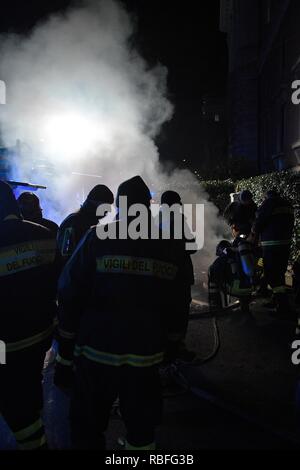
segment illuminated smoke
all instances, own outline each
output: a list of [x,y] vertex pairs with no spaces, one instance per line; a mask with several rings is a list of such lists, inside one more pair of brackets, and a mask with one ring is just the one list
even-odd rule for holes
[[[184,194],[185,202],[203,202],[207,198],[191,173],[178,171],[168,176],[161,170],[155,139],[162,125],[172,117],[173,107],[167,98],[167,69],[160,64],[151,69],[132,45],[135,24],[124,8],[114,0],[84,2],[62,14],[53,16],[36,27],[29,36],[8,35],[0,38],[0,71],[7,85],[7,103],[3,116],[3,133],[6,146],[13,145],[17,138],[21,141],[21,158],[16,162],[12,177],[36,183],[46,184],[49,190],[40,193],[46,216],[53,217],[59,222],[71,211],[77,208],[91,187],[99,183],[107,184],[114,192],[121,181],[136,174],[141,174],[150,185],[153,191],[162,190],[167,186]],[[218,221],[216,208],[210,204],[206,205],[206,253],[202,257],[203,270],[214,255],[216,241],[222,229]]]

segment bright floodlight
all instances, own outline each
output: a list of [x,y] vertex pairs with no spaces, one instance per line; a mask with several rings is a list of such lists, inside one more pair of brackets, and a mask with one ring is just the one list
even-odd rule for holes
[[47,150],[51,153],[55,153],[58,155],[66,155],[75,158],[87,151],[95,144],[99,137],[96,124],[92,120],[78,114],[71,114],[54,115],[47,118],[45,122],[43,137]]

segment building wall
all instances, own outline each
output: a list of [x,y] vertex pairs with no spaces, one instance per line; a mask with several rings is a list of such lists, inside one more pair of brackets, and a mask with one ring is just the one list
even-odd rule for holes
[[232,0],[231,4],[232,12],[228,37],[229,57],[229,103],[230,125],[230,139],[229,143],[230,153],[235,159],[241,159],[255,170],[257,164],[257,149],[258,145],[257,134],[258,92],[257,62],[258,48],[258,4],[259,0]]
[[293,105],[291,101],[292,90],[291,85],[294,79],[300,79],[300,0],[224,0],[230,7],[230,15],[227,8],[227,26],[222,28],[227,30],[229,57],[230,136],[230,149],[233,156],[243,158],[249,163],[255,172],[264,172],[300,166],[300,106]]
[[262,25],[262,34],[266,45],[268,34],[275,29],[277,21],[277,30],[272,42],[264,55],[261,53],[259,68],[259,92],[260,112],[258,118],[259,143],[259,152],[261,171],[269,171],[275,169],[281,170],[286,168],[297,167],[300,163],[295,146],[300,142],[300,107],[293,105],[291,100],[292,92],[291,86],[294,79],[300,78],[300,66],[296,66],[300,58],[300,0],[293,0],[285,2],[281,0],[271,0],[270,23]]

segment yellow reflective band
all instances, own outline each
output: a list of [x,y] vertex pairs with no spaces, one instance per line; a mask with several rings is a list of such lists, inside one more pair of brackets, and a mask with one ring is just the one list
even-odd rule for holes
[[40,333],[28,338],[12,343],[7,343],[6,347],[6,351],[9,353],[18,351],[27,348],[40,342],[48,337],[53,333],[54,329],[54,325],[52,325],[47,329]]
[[156,446],[155,442],[153,442],[147,445],[139,447],[133,446],[129,443],[126,440],[125,446],[125,450],[132,451],[152,451],[156,450]]
[[291,207],[280,207],[278,208],[277,208],[272,211],[272,215],[294,215],[294,209]]
[[278,286],[280,287],[276,287],[272,289],[274,294],[285,294],[287,291],[286,286]]
[[175,279],[178,268],[172,264],[153,259],[137,258],[126,256],[105,256],[97,259],[97,272],[111,274],[125,274],[157,277],[162,279],[171,280]]
[[70,340],[75,338],[75,333],[68,332],[64,330],[59,327],[58,330],[60,336],[65,339],[70,339]]
[[289,246],[291,244],[291,240],[276,240],[274,241],[262,241],[261,243],[262,247],[266,247],[281,246]]
[[71,366],[73,365],[73,361],[67,360],[63,358],[58,354],[57,353],[56,360],[59,364],[61,364],[67,366]]
[[83,347],[75,346],[74,356],[76,357],[83,356],[92,361],[110,366],[119,367],[125,365],[129,365],[135,367],[149,367],[153,366],[162,362],[164,358],[164,353],[162,352],[149,356],[143,356],[131,354],[117,354],[107,353],[99,351],[87,346],[81,346]]
[[37,449],[43,446],[46,442],[46,437],[44,434],[41,438],[31,441],[24,443],[19,443],[19,448],[22,450],[32,450]]
[[34,434],[39,430],[42,428],[43,424],[41,418],[38,419],[38,420],[29,426],[17,432],[14,432],[14,435],[17,441],[22,441],[26,439]]
[[260,258],[257,263],[257,266],[263,268],[264,267],[264,263],[263,258]]
[[240,282],[239,280],[235,280],[232,286],[229,285],[228,288],[229,293],[233,296],[241,297],[242,296],[247,296],[251,295],[252,291],[252,288],[240,288]]
[[6,276],[51,263],[55,260],[56,244],[55,240],[39,240],[37,241],[30,241],[11,246],[0,249],[0,276]]

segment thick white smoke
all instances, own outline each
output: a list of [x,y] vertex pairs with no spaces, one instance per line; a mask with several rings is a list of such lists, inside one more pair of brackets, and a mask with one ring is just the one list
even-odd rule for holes
[[[173,107],[167,98],[166,78],[168,70],[160,65],[151,69],[130,42],[135,25],[123,6],[113,0],[84,2],[62,14],[53,16],[35,28],[28,37],[11,35],[0,38],[0,64],[1,78],[7,83],[7,104],[2,116],[2,130],[6,146],[13,145],[18,138],[21,142],[21,158],[16,162],[13,177],[35,183],[46,183],[49,189],[38,194],[44,199],[47,193],[48,203],[44,200],[45,215],[54,218],[59,222],[71,211],[77,208],[89,189],[97,183],[107,184],[114,192],[121,181],[137,174],[142,175],[154,191],[168,187],[180,191],[187,202],[205,202],[207,197],[191,173],[177,171],[167,175],[162,171],[154,139],[159,133],[163,124],[172,117]],[[215,245],[222,229],[217,217],[217,209],[211,204],[206,202],[206,232],[205,251],[202,255],[201,269],[205,270],[214,255]],[[81,176],[77,174],[96,175],[92,177]]]

